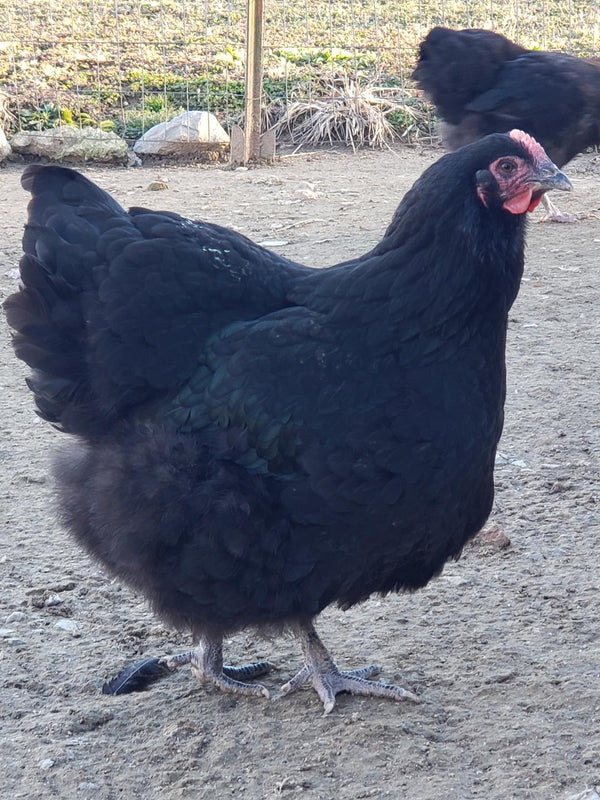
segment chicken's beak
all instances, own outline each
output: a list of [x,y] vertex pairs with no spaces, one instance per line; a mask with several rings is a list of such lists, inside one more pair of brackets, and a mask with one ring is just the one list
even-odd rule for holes
[[571,183],[564,173],[560,171],[558,167],[550,161],[542,166],[536,176],[536,180],[541,190],[546,191],[550,190],[571,191],[572,187]]

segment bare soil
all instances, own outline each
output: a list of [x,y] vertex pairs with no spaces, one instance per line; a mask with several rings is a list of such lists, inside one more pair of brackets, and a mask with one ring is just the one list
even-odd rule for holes
[[[376,598],[346,613],[330,608],[319,621],[322,638],[342,665],[381,663],[383,678],[419,692],[422,703],[412,705],[340,695],[335,711],[326,718],[314,692],[302,692],[274,701],[235,698],[198,686],[184,669],[141,694],[107,698],[100,693],[102,681],[139,657],[187,649],[187,636],[168,630],[152,616],[144,600],[110,578],[84,555],[56,523],[48,474],[49,456],[61,435],[36,417],[24,381],[26,370],[12,355],[4,319],[0,353],[2,400],[0,455],[2,533],[0,557],[0,794],[7,798],[249,798],[409,798],[413,800],[515,800],[567,798],[600,783],[600,538],[598,390],[600,331],[598,320],[600,221],[596,216],[571,225],[536,224],[537,211],[530,226],[525,278],[509,322],[507,420],[496,471],[497,497],[491,522],[512,544],[502,549],[492,536],[477,540],[429,586],[415,594]],[[124,204],[160,207],[231,226],[294,259],[325,266],[366,251],[379,239],[403,193],[441,151],[402,149],[379,153],[324,152],[294,156],[257,170],[162,166],[127,170],[92,167],[83,170]],[[0,171],[0,295],[14,292],[27,195],[19,187],[20,166]],[[268,642],[246,632],[225,643],[230,664],[266,657],[279,667],[265,682],[273,693],[300,667],[300,652],[286,636]],[[587,154],[568,166],[575,193],[555,198],[568,211],[599,209],[600,159]],[[157,179],[168,187],[160,192],[147,189]]]

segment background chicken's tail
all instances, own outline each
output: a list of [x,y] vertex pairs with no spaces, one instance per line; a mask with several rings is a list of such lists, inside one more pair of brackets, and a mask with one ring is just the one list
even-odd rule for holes
[[28,219],[23,239],[24,254],[20,262],[22,285],[20,291],[7,299],[4,306],[9,324],[16,332],[13,342],[16,355],[30,366],[33,372],[27,383],[34,394],[39,414],[61,429],[76,433],[91,433],[92,429],[103,424],[103,414],[91,392],[86,355],[86,297],[94,297],[94,271],[99,257],[94,248],[100,228],[124,217],[124,211],[112,198],[81,175],[67,168],[31,165],[23,173],[21,185],[33,195],[28,207]]

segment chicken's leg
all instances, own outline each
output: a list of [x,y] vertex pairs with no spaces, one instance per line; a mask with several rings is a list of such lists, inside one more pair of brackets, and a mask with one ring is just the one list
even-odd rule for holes
[[243,695],[270,697],[267,688],[259,684],[250,684],[243,681],[268,673],[274,666],[269,662],[265,661],[239,667],[223,665],[222,646],[222,641],[220,637],[211,637],[203,634],[198,637],[198,644],[194,650],[174,656],[161,659],[169,669],[174,669],[189,663],[194,676],[202,685],[211,684],[225,692]]
[[344,692],[375,697],[383,697],[398,700],[419,700],[414,694],[400,687],[367,680],[380,672],[379,667],[374,665],[360,669],[347,671],[340,671],[318,636],[312,622],[297,624],[293,629],[300,642],[305,659],[305,666],[287,683],[282,688],[282,693],[286,695],[307,684],[311,684],[324,704],[325,715],[334,709],[336,693]]
[[551,201],[547,194],[543,195],[541,203],[544,207],[546,211],[545,215],[538,220],[540,222],[548,222],[571,223],[594,216],[595,216],[593,212],[578,212],[574,214],[561,211],[556,204]]

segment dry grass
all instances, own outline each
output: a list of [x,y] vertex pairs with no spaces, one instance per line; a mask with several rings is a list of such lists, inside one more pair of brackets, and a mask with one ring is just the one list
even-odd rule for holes
[[361,87],[357,81],[346,79],[341,86],[331,86],[331,94],[323,99],[292,102],[276,127],[277,132],[286,131],[294,144],[311,145],[326,142],[332,144],[341,142],[354,148],[366,145],[373,147],[382,147],[395,136],[394,128],[386,118],[386,111],[393,109],[393,104],[382,100],[375,95],[370,87]]
[[15,119],[14,115],[10,110],[10,106],[11,104],[9,95],[0,89],[0,127],[4,130],[8,129],[14,125]]
[[292,102],[274,128],[280,134],[287,134],[293,143],[301,145],[330,144],[342,143],[353,148],[366,146],[382,148],[399,136],[399,125],[392,122],[402,119],[411,122],[402,126],[404,139],[411,140],[421,137],[422,127],[427,119],[427,109],[417,109],[415,102],[399,102],[384,96],[390,89],[369,85],[363,86],[359,81],[346,77],[329,86],[330,92],[323,98]]

